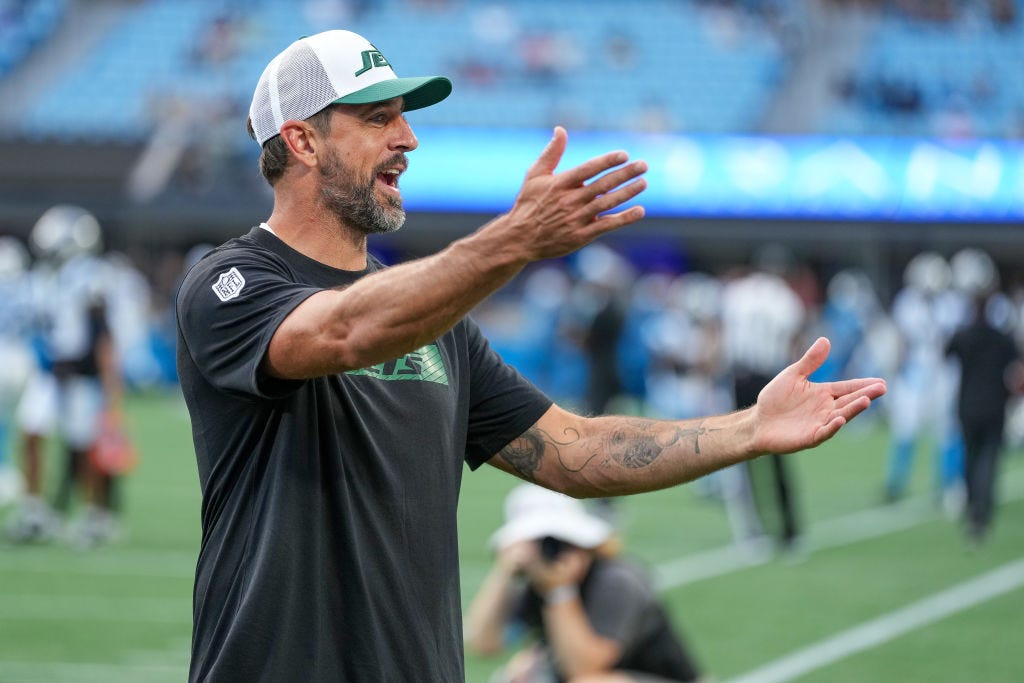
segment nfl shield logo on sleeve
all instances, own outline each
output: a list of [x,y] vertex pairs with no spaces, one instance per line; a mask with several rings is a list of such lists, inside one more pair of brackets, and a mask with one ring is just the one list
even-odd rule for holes
[[227,301],[238,296],[245,284],[245,279],[234,266],[229,271],[220,274],[216,283],[212,285],[212,289],[221,301]]

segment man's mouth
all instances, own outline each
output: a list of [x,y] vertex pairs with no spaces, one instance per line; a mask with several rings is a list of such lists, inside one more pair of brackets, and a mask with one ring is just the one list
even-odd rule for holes
[[377,174],[377,180],[391,188],[398,189],[398,181],[400,173],[400,170],[396,169],[387,169]]

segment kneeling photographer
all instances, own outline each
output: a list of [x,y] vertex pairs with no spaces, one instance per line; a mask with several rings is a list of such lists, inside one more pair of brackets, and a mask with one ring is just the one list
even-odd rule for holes
[[563,681],[604,681],[641,682],[701,680],[698,668],[654,592],[646,572],[619,556],[620,541],[607,521],[588,513],[582,502],[531,484],[514,488],[505,501],[506,523],[491,537],[496,553],[495,563],[472,602],[466,616],[466,641],[469,649],[479,655],[497,655],[526,636],[526,644],[492,680],[496,683],[533,683]]

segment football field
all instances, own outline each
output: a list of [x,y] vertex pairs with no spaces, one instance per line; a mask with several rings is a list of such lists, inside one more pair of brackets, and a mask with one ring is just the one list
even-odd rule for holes
[[[884,428],[854,423],[835,439],[812,452],[792,456],[807,535],[804,554],[758,562],[734,550],[724,508],[700,483],[619,500],[627,553],[649,567],[699,663],[719,682],[819,681],[824,682],[1011,682],[1024,680],[1024,454],[1012,450],[1004,459],[994,535],[981,549],[967,549],[957,524],[947,519],[930,494],[934,463],[927,443],[918,452],[911,495],[899,504],[881,505],[881,483],[887,446]],[[26,547],[0,545],[0,681],[182,681],[187,673],[193,570],[199,542],[199,492],[187,416],[177,393],[130,397],[127,422],[141,450],[140,464],[125,485],[125,536],[113,546],[83,553],[61,544]],[[517,480],[490,468],[465,475],[459,508],[464,605],[491,563],[486,538],[501,523],[501,500]],[[485,683],[499,661],[467,657],[467,681]]]

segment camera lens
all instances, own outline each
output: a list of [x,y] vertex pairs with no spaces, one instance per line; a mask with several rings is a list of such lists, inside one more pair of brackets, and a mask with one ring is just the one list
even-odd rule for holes
[[540,545],[541,556],[546,560],[550,561],[554,560],[562,553],[566,546],[566,542],[551,536],[547,536],[542,539]]

